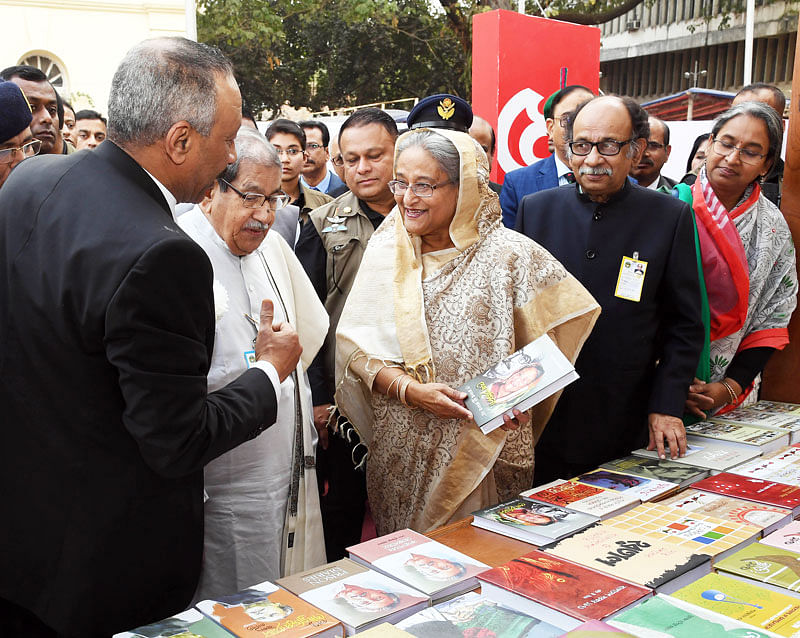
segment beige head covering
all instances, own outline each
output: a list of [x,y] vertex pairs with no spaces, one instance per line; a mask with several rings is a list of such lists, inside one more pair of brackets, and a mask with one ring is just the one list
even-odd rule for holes
[[[423,274],[421,238],[406,231],[400,211],[396,207],[372,237],[342,314],[337,332],[336,377],[337,383],[336,402],[341,411],[357,429],[363,441],[368,445],[371,439],[371,411],[370,402],[371,384],[375,374],[385,365],[400,367],[420,381],[427,382],[436,380],[423,302],[422,283]],[[488,188],[488,163],[485,155],[477,144],[468,134],[442,129],[416,129],[401,135],[396,148],[408,136],[427,130],[450,139],[458,151],[460,160],[459,191],[454,215],[449,228],[450,236],[458,252],[453,254],[454,260],[468,253],[491,227],[500,224],[501,214],[497,195]],[[353,365],[367,381],[363,382],[349,370]]]

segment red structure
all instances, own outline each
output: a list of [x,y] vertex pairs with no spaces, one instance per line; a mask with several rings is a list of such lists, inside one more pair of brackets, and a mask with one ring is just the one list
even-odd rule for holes
[[531,164],[549,155],[543,109],[545,100],[563,85],[583,84],[596,93],[599,87],[600,29],[531,16],[504,10],[496,10],[475,15],[473,21],[472,105],[475,113],[491,123],[497,134],[496,164],[493,168],[492,178],[500,183],[506,172]]

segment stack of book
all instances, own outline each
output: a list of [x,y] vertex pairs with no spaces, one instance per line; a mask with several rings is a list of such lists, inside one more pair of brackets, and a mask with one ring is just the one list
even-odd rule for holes
[[536,638],[618,636],[693,638],[800,638],[800,523],[791,520],[800,513],[800,443],[772,449],[774,441],[800,433],[800,405],[761,402],[702,423],[704,434],[692,435],[688,455],[678,460],[659,460],[652,451],[640,450],[581,475],[536,487],[504,503],[475,512],[472,525],[540,546],[495,568],[411,530],[401,530],[348,548],[351,557],[212,600],[157,623],[116,634],[115,638],[161,637],[224,638],[335,638],[364,632],[370,638]]

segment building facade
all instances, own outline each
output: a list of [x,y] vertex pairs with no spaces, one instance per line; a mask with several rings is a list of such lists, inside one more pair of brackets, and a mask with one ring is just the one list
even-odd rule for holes
[[[693,87],[736,92],[743,84],[745,37],[745,17],[744,13],[723,15],[720,0],[655,0],[642,3],[624,15],[602,25],[601,70],[601,89],[605,92],[629,95],[641,102],[675,93]],[[752,82],[765,82],[778,85],[788,96],[790,91],[797,33],[799,1],[756,0]],[[698,76],[686,78],[684,74],[696,72]]]
[[0,23],[5,27],[0,43],[0,68],[21,64],[30,64],[44,70],[61,95],[72,102],[76,109],[91,107],[105,114],[112,76],[126,51],[139,41],[152,37],[186,35],[186,0],[0,0]]

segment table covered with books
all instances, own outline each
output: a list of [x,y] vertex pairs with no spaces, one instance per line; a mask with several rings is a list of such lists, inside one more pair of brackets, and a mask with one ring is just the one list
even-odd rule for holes
[[800,636],[800,523],[793,519],[800,514],[800,440],[800,405],[763,401],[687,428],[689,449],[685,457],[668,462],[643,449],[581,475],[531,488],[515,498],[423,535],[405,529],[349,547],[351,557],[206,602],[173,617],[116,636],[159,636],[324,638],[362,633],[423,638],[546,638],[588,631],[623,635],[685,638],[736,636],[755,638]]

